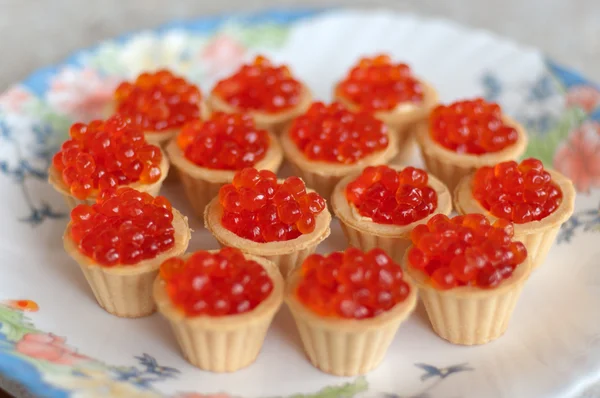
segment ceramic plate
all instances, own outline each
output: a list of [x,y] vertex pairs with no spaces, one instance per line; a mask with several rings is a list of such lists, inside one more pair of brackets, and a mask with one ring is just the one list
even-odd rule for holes
[[[579,394],[600,376],[600,100],[600,88],[574,72],[557,65],[534,49],[524,48],[484,32],[466,29],[448,22],[386,12],[330,11],[319,13],[294,11],[177,22],[152,31],[139,32],[78,53],[60,65],[40,70],[0,96],[0,213],[2,224],[0,235],[0,370],[5,388],[51,397],[90,397],[95,396],[204,398],[325,397],[413,397],[446,398],[471,397],[565,397]],[[195,369],[182,358],[166,321],[157,315],[137,320],[119,319],[99,309],[78,267],[63,251],[61,239],[68,211],[62,200],[46,182],[46,170],[52,155],[66,137],[69,124],[99,116],[117,81],[163,65],[194,80],[207,92],[214,82],[257,53],[265,53],[276,61],[288,62],[295,73],[311,87],[318,98],[329,100],[333,84],[359,56],[383,51],[411,64],[418,75],[433,83],[444,101],[479,95],[500,103],[530,130],[529,154],[571,177],[578,191],[575,213],[562,229],[546,263],[535,272],[528,283],[505,336],[485,346],[465,347],[452,345],[434,335],[421,307],[400,329],[381,367],[361,378],[337,378],[314,369],[303,355],[298,336],[288,311],[282,308],[269,332],[264,348],[255,365],[233,374],[212,374]],[[215,248],[217,242],[194,220],[192,249]],[[318,250],[324,252],[345,248],[340,227],[334,223],[332,235]],[[171,185],[164,192],[183,213],[192,214],[179,187]]]

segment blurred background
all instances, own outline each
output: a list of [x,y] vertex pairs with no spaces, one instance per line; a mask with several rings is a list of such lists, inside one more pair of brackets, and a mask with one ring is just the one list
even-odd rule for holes
[[60,61],[74,51],[126,32],[147,28],[176,19],[186,19],[219,13],[252,11],[270,7],[286,8],[295,7],[358,7],[367,9],[384,8],[430,16],[446,18],[472,27],[486,29],[524,44],[538,47],[559,62],[576,68],[593,80],[600,81],[600,0],[393,0],[154,0],[0,0],[0,52],[3,56],[0,71],[0,92],[12,83],[20,80],[36,69]]

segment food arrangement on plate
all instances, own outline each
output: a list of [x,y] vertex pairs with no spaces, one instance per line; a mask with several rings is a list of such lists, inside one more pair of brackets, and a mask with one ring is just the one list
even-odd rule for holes
[[[124,82],[115,90],[113,112],[106,120],[75,124],[49,170],[49,181],[73,209],[64,236],[65,251],[79,264],[100,306],[115,316],[136,318],[158,311],[170,322],[185,358],[200,369],[229,373],[250,365],[257,358],[271,322],[283,302],[290,308],[309,362],[325,372],[343,376],[364,374],[380,364],[400,325],[413,312],[420,297],[436,334],[455,345],[484,344],[502,336],[530,274],[543,262],[560,226],[573,214],[575,194],[571,181],[532,158],[517,163],[528,143],[525,129],[502,112],[499,105],[477,98],[439,105],[435,89],[413,75],[409,66],[381,55],[361,59],[335,87],[335,103],[313,101],[308,87],[296,79],[286,65],[277,66],[261,55],[216,84],[206,100],[197,87],[166,70],[142,74],[133,82]],[[182,184],[194,214],[223,247],[219,250],[186,253],[192,232],[185,217],[158,193],[166,176],[176,168],[180,178],[172,184]],[[332,214],[339,219],[349,244],[343,252],[315,254],[318,245],[329,237]],[[425,161],[426,171],[406,163],[417,145]],[[277,178],[282,161],[289,163],[296,176]]]

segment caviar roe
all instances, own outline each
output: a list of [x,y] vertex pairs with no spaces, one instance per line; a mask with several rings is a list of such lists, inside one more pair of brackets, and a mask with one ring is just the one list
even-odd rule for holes
[[185,124],[177,138],[177,143],[187,159],[198,166],[212,169],[229,170],[239,170],[247,167],[251,167],[264,158],[269,147],[270,139],[266,130],[257,128],[251,116],[246,114],[229,114],[218,112],[212,114],[210,119],[206,121],[196,120]]
[[257,110],[272,113],[283,111],[292,108],[298,104],[301,98],[302,88],[301,83],[294,79],[287,66],[276,66],[263,56],[257,56],[251,64],[244,65],[233,75],[217,83],[213,92],[230,105],[242,110]]
[[363,58],[353,67],[345,78],[337,87],[337,95],[347,99],[364,110],[370,111],[391,110],[403,103],[421,103],[424,97],[422,84],[413,76],[410,67],[403,63],[393,63],[388,55],[382,54],[376,56]]
[[433,213],[437,206],[437,192],[428,185],[428,174],[422,169],[411,167],[407,167],[399,171],[383,165],[381,166],[369,166],[354,180],[346,186],[346,199],[355,206],[360,215],[371,218],[376,223],[385,224],[406,225],[424,218]]
[[200,107],[202,96],[199,88],[188,82],[183,78],[173,74],[169,71],[164,69],[151,73],[141,73],[134,82],[123,82],[117,88],[114,94],[114,98],[116,102],[116,112],[146,132],[159,132],[181,127],[186,122],[200,117]]
[[147,193],[143,193],[128,187],[123,187],[116,190],[110,189],[104,190],[94,205],[78,205],[71,211],[71,237],[83,254],[89,257],[102,266],[131,265],[143,260],[151,259],[175,246],[172,206],[168,200],[162,196],[154,197]]
[[345,108],[342,104],[335,102],[328,106],[320,102],[315,102],[305,114],[295,119],[292,124],[289,131],[290,137],[296,145],[308,159],[336,163],[351,164],[375,152],[385,149],[389,145],[389,140],[387,127],[370,113],[364,111],[358,112],[352,112]]
[[287,241],[314,231],[316,224],[316,217],[325,209],[325,200],[315,192],[307,192],[304,182],[299,177],[289,177],[283,183],[278,183],[276,176],[273,172],[266,170],[257,171],[253,168],[245,168],[235,174],[232,184],[225,185],[220,189],[218,198],[223,210],[221,222],[224,227],[239,236],[257,242]]
[[541,161],[533,158],[523,160],[519,165],[513,161],[502,162],[492,167],[486,166],[479,169],[475,173],[472,185],[472,193],[476,200],[496,217],[506,219],[515,223],[520,224],[543,219],[554,212],[562,202],[562,191],[551,179],[551,175],[544,169]]
[[520,242],[512,241],[514,226],[510,221],[499,219],[492,225],[483,214],[470,214],[449,219],[446,215],[437,214],[426,223],[416,226],[411,233],[412,246],[407,253],[410,266],[426,273],[430,278],[430,282],[435,288],[443,290],[461,286],[472,286],[486,289],[496,287],[504,280],[510,277],[517,266],[525,261],[527,254],[525,246]]
[[302,276],[297,288],[296,293],[299,300],[312,311],[319,315],[337,317],[358,319],[371,318],[391,309],[397,304],[403,302],[408,296],[410,292],[410,286],[404,281],[402,268],[396,263],[382,250],[377,248],[364,252],[356,248],[350,247],[344,252],[335,252],[325,256],[318,254],[311,255],[304,261],[301,267]]
[[205,315],[210,316],[220,316],[242,314],[252,310],[269,296],[273,289],[273,282],[264,268],[257,262],[246,259],[238,249],[232,248],[224,248],[215,253],[204,251],[197,251],[186,259],[174,257],[167,260],[160,266],[160,276],[166,283],[166,290],[173,304],[189,316]]
[[444,147],[456,152],[480,155],[480,154],[497,152],[515,143],[519,139],[516,129],[503,122],[500,105],[477,98],[472,100],[459,101],[448,105],[439,105],[431,112],[429,120],[431,134],[433,139]]
[[141,130],[127,122],[116,114],[105,121],[95,120],[88,124],[76,123],[71,126],[69,133],[71,138],[63,143],[60,151],[54,155],[52,162],[55,169],[60,172],[64,183],[68,186],[72,195],[82,200],[105,189],[138,182],[149,184],[158,181],[161,175],[160,163],[163,155],[158,147],[147,143]]

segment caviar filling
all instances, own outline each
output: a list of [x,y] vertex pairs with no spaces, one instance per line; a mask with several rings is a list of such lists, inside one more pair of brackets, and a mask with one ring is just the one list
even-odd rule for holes
[[470,214],[449,219],[446,215],[437,214],[426,223],[416,226],[411,233],[412,246],[408,252],[409,266],[422,271],[429,277],[429,283],[437,289],[444,290],[462,286],[471,286],[486,289],[498,287],[505,279],[510,277],[517,266],[525,261],[528,252],[521,242],[511,241],[515,229],[511,222],[501,219],[491,225],[483,214]]
[[177,138],[177,143],[187,159],[198,166],[212,169],[227,170],[240,170],[246,167],[251,167],[264,158],[269,147],[270,139],[266,130],[256,128],[253,118],[246,114],[227,114],[218,112],[211,115],[210,119],[206,121],[196,120],[185,124]]
[[200,90],[194,85],[188,82],[183,78],[175,75],[165,69],[152,73],[141,73],[134,82],[123,82],[117,88],[114,94],[114,98],[116,102],[116,112],[133,124],[147,132],[159,132],[181,127],[186,122],[200,117],[200,105],[202,98]]
[[515,161],[502,162],[493,167],[482,167],[476,171],[472,185],[472,192],[475,199],[496,217],[506,219],[518,224],[541,220],[554,212],[562,202],[563,194],[559,187],[552,181],[551,176],[543,167],[542,161],[532,158],[523,160],[519,165]]
[[302,91],[302,84],[294,79],[286,65],[276,66],[263,56],[257,56],[251,64],[244,65],[233,75],[217,83],[212,92],[221,99],[230,105],[242,110],[257,110],[271,113],[275,113],[293,108],[300,102]]
[[361,109],[370,111],[391,110],[404,103],[421,103],[424,97],[422,84],[413,76],[410,67],[403,63],[393,63],[388,55],[383,54],[372,57],[362,58],[350,71],[343,81],[337,86],[337,95],[349,100],[354,104],[358,105]]
[[60,151],[54,155],[52,162],[55,169],[60,172],[64,183],[68,186],[71,194],[75,197],[82,200],[105,189],[138,182],[148,184],[158,181],[161,175],[160,163],[162,159],[162,153],[158,147],[147,143],[141,130],[130,124],[116,114],[105,121],[95,120],[88,124],[76,123],[71,126],[69,133],[71,138],[63,143]]
[[325,209],[325,200],[318,194],[314,192],[307,192],[304,182],[299,177],[290,177],[278,184],[276,176],[273,172],[266,170],[258,171],[252,168],[246,168],[236,173],[232,183],[223,186],[219,193],[219,201],[223,209],[221,222],[224,227],[239,236],[257,242],[269,242],[290,240],[314,231],[316,224],[316,217]]
[[386,126],[367,112],[351,112],[339,103],[334,102],[330,105],[326,105],[321,102],[315,102],[305,114],[295,119],[290,128],[289,133],[292,140],[299,149],[308,159],[333,163],[351,164],[375,152],[385,149],[389,142],[388,132]]
[[296,289],[296,294],[300,302],[316,314],[326,316],[357,319],[371,318],[391,309],[396,305],[404,301],[410,293],[410,286],[404,281],[402,268],[396,263],[382,250],[378,248],[366,252],[350,247],[344,252],[335,252],[325,256],[318,254],[311,255],[304,261],[301,267],[301,278]]
[[423,170],[409,166],[400,171],[384,166],[368,167],[354,180],[347,185],[345,193],[348,201],[353,204],[361,216],[371,218],[374,222],[382,224],[407,225],[424,218],[433,213],[437,207],[437,193],[428,184],[428,174]]
[[254,309],[269,296],[273,289],[273,282],[264,268],[255,261],[246,259],[238,249],[232,248],[224,248],[215,253],[204,251],[198,251],[186,258],[174,257],[167,260],[160,266],[160,276],[166,283],[166,291],[173,305],[184,312],[188,316],[222,316],[246,313]]
[[472,100],[459,101],[448,105],[439,105],[431,113],[429,118],[430,132],[433,139],[444,147],[456,152],[476,155],[497,152],[515,143],[518,139],[518,134],[515,128],[505,123],[502,118],[502,112],[500,107],[497,103],[488,102],[480,98]]
[[109,267],[120,265],[132,265],[144,260],[155,258],[159,254],[173,248],[175,244],[174,228],[172,224],[173,214],[170,202],[162,196],[154,197],[146,193],[140,192],[128,187],[124,187],[117,190],[109,189],[103,192],[94,205],[79,205],[72,210],[70,235],[82,253],[91,258],[99,265]]

